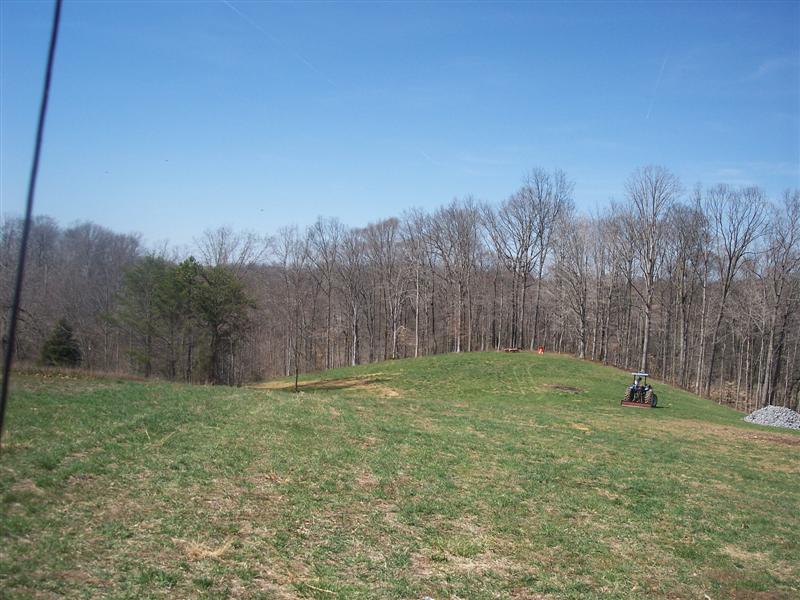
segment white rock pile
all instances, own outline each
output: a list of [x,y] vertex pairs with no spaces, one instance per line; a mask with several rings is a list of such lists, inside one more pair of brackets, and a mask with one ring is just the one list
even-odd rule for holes
[[756,424],[800,430],[800,413],[794,411],[788,408],[775,406],[766,406],[753,412],[744,418],[744,420]]

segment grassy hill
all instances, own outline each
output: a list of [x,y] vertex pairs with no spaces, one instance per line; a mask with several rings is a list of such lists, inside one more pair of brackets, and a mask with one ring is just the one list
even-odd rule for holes
[[800,596],[800,434],[744,424],[739,414],[656,382],[661,408],[650,410],[619,407],[628,376],[620,371],[557,355],[475,353],[396,361],[304,377],[301,394],[288,393],[288,380],[237,389],[83,378],[17,376],[0,463],[0,586],[5,597],[408,598],[704,598],[794,598]]

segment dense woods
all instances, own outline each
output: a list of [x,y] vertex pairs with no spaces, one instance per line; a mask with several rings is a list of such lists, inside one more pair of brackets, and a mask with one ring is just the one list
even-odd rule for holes
[[[650,166],[633,172],[619,200],[593,216],[579,213],[574,207],[573,186],[565,172],[534,169],[509,199],[490,205],[466,196],[432,211],[416,210],[360,228],[349,227],[334,218],[321,218],[305,230],[285,226],[273,238],[221,228],[199,237],[193,258],[145,249],[136,236],[119,234],[90,223],[63,228],[47,217],[37,217],[32,231],[16,355],[20,361],[40,362],[56,331],[67,332],[76,343],[72,355],[84,368],[198,382],[238,384],[260,378],[424,354],[517,348],[563,352],[633,370],[641,370],[745,411],[769,403],[797,408],[800,397],[798,304],[800,300],[800,192],[787,190],[781,198],[767,198],[759,188],[722,185],[688,190],[666,168]],[[0,232],[0,282],[5,333],[21,223],[7,220]]]

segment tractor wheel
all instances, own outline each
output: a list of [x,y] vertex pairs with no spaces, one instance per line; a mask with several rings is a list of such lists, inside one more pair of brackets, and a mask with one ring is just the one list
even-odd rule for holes
[[657,403],[657,396],[651,388],[650,390],[648,390],[645,396],[645,403],[650,404],[651,407],[656,407]]
[[628,388],[624,397],[622,401],[623,402],[632,402],[634,399],[634,391],[630,388]]

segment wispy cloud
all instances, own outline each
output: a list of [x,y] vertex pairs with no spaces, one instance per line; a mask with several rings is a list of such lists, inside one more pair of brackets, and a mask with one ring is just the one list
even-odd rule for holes
[[721,167],[713,170],[708,173],[708,180],[714,182],[722,182],[735,185],[748,185],[752,184],[754,180],[745,169],[737,167]]
[[420,149],[418,152],[423,159],[435,167],[464,175],[479,177],[489,177],[495,175],[496,169],[511,163],[498,159],[462,153],[454,156],[452,155],[446,156],[444,160],[439,160],[434,158],[426,152]]
[[288,46],[248,15],[243,12],[228,0],[219,0],[228,7],[257,30],[263,34],[275,45],[298,60],[333,87],[337,87],[335,83],[309,60],[301,54]]
[[471,153],[461,153],[457,155],[456,159],[461,162],[477,166],[490,167],[501,167],[513,164],[513,162],[509,160],[495,156],[488,156],[478,155]]
[[623,148],[623,144],[617,141],[599,137],[588,136],[576,139],[574,144],[587,148],[611,151]]
[[726,183],[730,185],[748,186],[753,185],[764,185],[765,181],[777,178],[779,179],[792,178],[800,182],[800,166],[790,162],[780,161],[775,162],[763,161],[750,161],[737,164],[721,165],[709,168],[700,178],[709,183]]
[[445,165],[444,164],[433,159],[429,154],[422,150],[418,150],[419,154],[428,162],[433,165],[437,167],[445,167]]
[[750,73],[746,78],[748,80],[757,80],[769,77],[774,74],[779,74],[786,70],[797,70],[800,65],[800,59],[795,56],[782,56],[775,57],[762,61],[755,70]]
[[669,56],[669,52],[667,52],[664,57],[653,91],[652,95],[645,119],[649,120],[658,91]]

